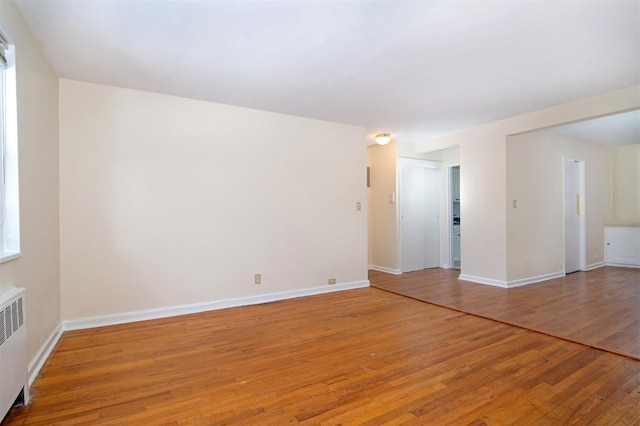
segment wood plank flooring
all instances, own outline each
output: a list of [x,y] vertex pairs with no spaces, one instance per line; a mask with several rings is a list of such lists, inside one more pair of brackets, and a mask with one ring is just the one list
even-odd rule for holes
[[548,334],[634,358],[640,360],[640,269],[605,267],[587,272],[578,272],[556,279],[515,288],[507,289],[458,280],[459,270],[429,269],[396,276],[371,270],[369,276],[372,286],[420,300]]
[[268,425],[297,424],[342,425],[418,424],[493,425],[640,424],[640,361],[415,300],[373,288],[368,288],[157,320],[65,333],[32,387],[33,403],[12,411],[1,425],[221,425],[225,424]]

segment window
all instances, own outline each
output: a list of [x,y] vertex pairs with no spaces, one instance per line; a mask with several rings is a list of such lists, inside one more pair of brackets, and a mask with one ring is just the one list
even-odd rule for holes
[[0,29],[0,262],[5,262],[20,257],[19,218],[18,166],[17,133],[16,82],[14,46],[10,44],[2,31]]

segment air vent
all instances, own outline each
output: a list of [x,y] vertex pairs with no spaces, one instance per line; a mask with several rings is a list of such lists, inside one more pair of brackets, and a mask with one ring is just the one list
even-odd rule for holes
[[0,310],[0,345],[2,345],[5,341],[5,324],[4,315],[3,315]]
[[19,298],[4,308],[4,311],[0,311],[0,344],[9,339],[13,333],[15,333],[24,323],[24,318],[23,299]]
[[18,310],[17,308],[18,314],[18,325],[19,327],[23,325],[24,323],[23,303],[23,298],[19,298],[18,301]]
[[16,332],[18,328],[18,316],[17,301],[14,301],[11,306],[12,330],[14,332]]
[[11,316],[11,305],[10,305],[5,308],[4,312],[5,326],[6,339],[8,339],[13,334]]

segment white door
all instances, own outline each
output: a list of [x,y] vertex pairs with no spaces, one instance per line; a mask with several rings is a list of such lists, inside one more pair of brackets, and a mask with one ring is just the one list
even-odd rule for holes
[[424,259],[426,230],[424,218],[426,214],[424,169],[420,167],[404,166],[401,169],[400,189],[401,229],[401,236],[402,246],[401,250],[402,272],[408,272],[424,269]]
[[439,260],[439,235],[438,222],[439,200],[439,170],[427,168],[421,166],[403,165],[400,169],[400,189],[401,247],[401,272],[415,271],[438,266]]
[[439,250],[440,246],[439,239],[439,207],[440,199],[439,195],[440,183],[440,169],[424,168],[425,188],[425,257],[425,264],[424,268],[435,268],[439,266]]
[[565,159],[564,168],[564,195],[565,227],[565,273],[569,273],[577,271],[583,268],[582,263],[584,210],[583,201],[583,172],[582,162],[575,160]]

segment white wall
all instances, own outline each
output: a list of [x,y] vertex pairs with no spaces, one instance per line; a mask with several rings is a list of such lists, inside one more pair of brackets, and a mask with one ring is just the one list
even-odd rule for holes
[[507,136],[567,123],[640,108],[640,86],[634,86],[626,89],[510,118],[416,144],[418,152],[426,152],[454,146],[460,146],[461,179],[461,215],[462,219],[461,234],[462,278],[499,285],[507,285],[507,260],[506,215],[507,205],[506,182],[509,178],[506,173],[506,142]]
[[430,152],[416,152],[416,143],[400,142],[396,142],[396,154],[398,158],[406,158],[423,159],[425,160],[443,162],[443,151],[445,150],[441,150]]
[[459,147],[455,146],[434,151],[424,152],[417,152],[417,144],[411,143],[402,143],[396,142],[396,154],[398,158],[412,158],[441,162],[444,164],[459,162]]
[[13,1],[0,1],[0,25],[16,48],[19,168],[20,202],[21,258],[0,265],[0,293],[4,293],[15,287],[26,287],[26,317],[29,359],[33,359],[60,322],[59,262],[58,139],[58,79],[45,57],[40,46]]
[[480,143],[466,142],[461,144],[460,155],[461,264],[461,273],[474,280],[482,281],[486,279],[506,282],[506,213],[504,208],[506,187],[506,148],[504,142],[499,139],[490,139]]
[[450,164],[459,163],[460,161],[460,150],[459,146],[455,146],[442,150],[442,162],[445,164]]
[[[365,132],[362,128],[139,91],[66,80],[60,80],[61,289],[63,319],[81,318],[323,286],[333,277],[340,283],[367,281],[367,261]],[[254,285],[255,273],[262,273],[262,284]],[[362,211],[356,211],[356,202],[362,203]]]
[[394,273],[400,273],[399,257],[397,211],[397,203],[390,203],[390,194],[395,193],[397,198],[397,156],[396,143],[392,142],[384,146],[376,145],[367,148],[367,163],[370,168],[370,186],[368,190],[369,206],[369,264],[372,268]]
[[[539,131],[509,137],[507,144],[507,277],[510,281],[564,272],[564,218],[563,177],[564,157],[585,160],[586,264],[588,268],[604,262],[604,227],[613,218],[613,148],[574,139],[548,131]],[[513,208],[513,200],[517,200],[517,208]]]
[[632,226],[640,226],[640,144],[616,147],[614,151],[614,217],[613,224]]
[[[396,149],[396,153],[397,157],[412,158],[422,158],[426,155],[432,154],[430,153],[420,153],[416,152],[416,145],[412,143],[404,142],[400,142],[394,141]],[[437,160],[433,161],[440,161],[440,156]],[[373,145],[370,147],[374,147],[377,145]]]

